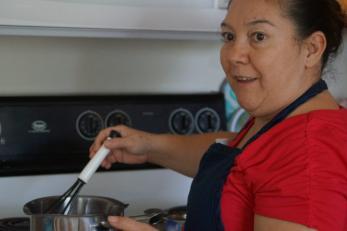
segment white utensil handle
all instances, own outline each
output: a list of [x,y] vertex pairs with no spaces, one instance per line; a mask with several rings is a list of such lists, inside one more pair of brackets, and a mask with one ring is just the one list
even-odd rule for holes
[[80,174],[78,178],[84,182],[87,183],[91,177],[93,175],[100,165],[102,161],[103,161],[110,151],[110,150],[103,145],[102,145],[95,155],[88,163],[84,168]]

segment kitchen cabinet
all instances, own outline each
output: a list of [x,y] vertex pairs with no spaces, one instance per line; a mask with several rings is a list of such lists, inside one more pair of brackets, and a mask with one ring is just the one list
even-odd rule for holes
[[43,36],[66,36],[89,37],[103,37],[132,38],[130,37],[151,38],[186,39],[216,39],[219,31],[219,26],[225,15],[226,9],[222,6],[228,1],[222,0],[127,0],[8,0],[1,0],[0,5],[0,35],[20,35]]

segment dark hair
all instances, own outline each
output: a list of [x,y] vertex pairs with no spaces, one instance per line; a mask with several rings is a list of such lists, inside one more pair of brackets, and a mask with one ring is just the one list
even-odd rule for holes
[[[335,56],[343,40],[343,29],[346,25],[346,16],[337,0],[276,0],[279,4],[283,11],[284,15],[291,19],[296,26],[297,30],[298,39],[304,39],[308,37],[313,33],[320,30],[325,35],[327,42],[327,46],[322,58],[322,69],[324,68],[330,57]],[[233,1],[230,0],[229,5]]]
[[326,38],[327,42],[326,48],[323,54],[322,61],[322,70],[330,58],[336,54],[343,40],[343,29],[345,25],[345,15],[338,1],[334,0],[279,0],[280,4],[285,6],[284,10],[286,15],[295,23],[299,37],[299,39],[305,39],[313,33],[317,31],[323,32]]

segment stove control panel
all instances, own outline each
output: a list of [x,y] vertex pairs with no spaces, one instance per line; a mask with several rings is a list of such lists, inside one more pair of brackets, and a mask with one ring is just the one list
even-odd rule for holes
[[[172,95],[127,95],[95,96],[77,96],[13,97],[0,97],[0,175],[42,174],[72,172],[79,172],[88,161],[88,149],[99,132],[104,128],[121,124],[138,129],[155,133],[169,133],[183,135],[218,131],[226,129],[224,105],[224,94],[214,93],[216,94],[198,94],[186,95],[180,94]],[[117,164],[113,166],[113,170],[125,170],[159,167],[150,164],[140,165],[131,165]]]

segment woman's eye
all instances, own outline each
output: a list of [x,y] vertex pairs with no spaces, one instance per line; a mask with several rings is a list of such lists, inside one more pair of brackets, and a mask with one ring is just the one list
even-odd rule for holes
[[252,36],[254,41],[256,42],[260,42],[265,40],[266,39],[266,35],[264,33],[260,32],[254,32]]
[[234,35],[233,33],[229,32],[222,32],[221,35],[222,35],[222,39],[224,42],[228,42],[233,41],[235,36]]

